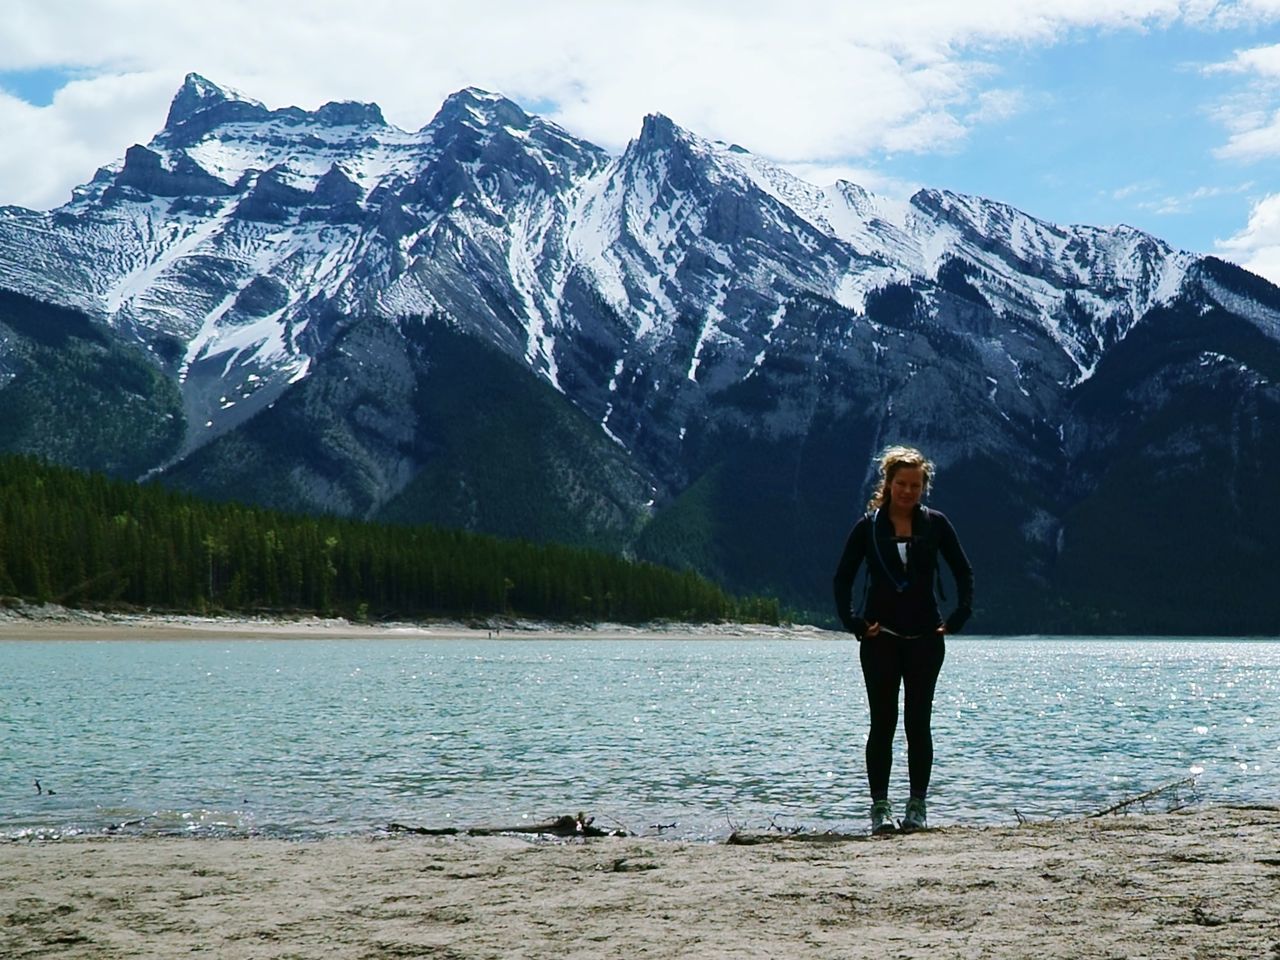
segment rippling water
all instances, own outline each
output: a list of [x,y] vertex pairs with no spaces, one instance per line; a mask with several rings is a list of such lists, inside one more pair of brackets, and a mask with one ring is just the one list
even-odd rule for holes
[[[867,707],[854,643],[842,640],[485,641],[434,640],[0,642],[0,835],[96,831],[124,824],[127,831],[306,836],[371,832],[393,821],[429,826],[519,823],[582,810],[634,832],[686,837],[721,837],[734,826],[863,829],[867,806],[863,759]],[[992,823],[1084,813],[1173,780],[1197,774],[1199,800],[1280,802],[1280,644],[1275,641],[951,638],[936,701],[931,823]],[[905,752],[900,729],[892,793],[899,806],[906,795]]]

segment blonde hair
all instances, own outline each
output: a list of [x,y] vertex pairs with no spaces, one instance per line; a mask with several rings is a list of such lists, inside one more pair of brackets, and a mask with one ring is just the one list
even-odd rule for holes
[[919,468],[922,472],[924,490],[926,494],[935,468],[933,463],[917,448],[901,445],[892,445],[885,448],[878,456],[879,463],[880,485],[867,504],[867,510],[871,511],[888,506],[890,499],[890,490],[894,475],[900,468]]

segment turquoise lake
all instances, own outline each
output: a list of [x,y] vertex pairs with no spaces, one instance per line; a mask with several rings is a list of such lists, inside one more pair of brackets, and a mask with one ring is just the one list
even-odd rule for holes
[[[0,642],[0,835],[11,837],[96,832],[123,826],[120,832],[307,837],[373,833],[393,822],[433,827],[524,823],[584,810],[601,826],[666,837],[719,839],[736,827],[863,830],[867,808],[863,755],[867,708],[855,643],[847,640],[668,639],[584,640],[233,640]],[[962,637],[950,639],[933,713],[936,760],[929,812],[932,825],[1004,823],[1085,814],[1171,781],[1197,776],[1195,791],[1180,791],[1182,801],[1280,803],[1280,641]],[[905,744],[900,726],[891,792],[899,811],[906,794]]]

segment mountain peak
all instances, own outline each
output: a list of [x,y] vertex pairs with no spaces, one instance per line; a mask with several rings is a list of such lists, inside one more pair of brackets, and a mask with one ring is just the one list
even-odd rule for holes
[[446,100],[464,99],[480,103],[492,103],[501,102],[507,99],[503,95],[474,86],[468,86],[457,91],[449,96]]
[[223,87],[194,72],[186,74],[183,85],[173,99],[165,125],[166,129],[175,129],[200,114],[225,103],[241,103],[260,110],[266,110],[261,103],[230,88]]
[[651,146],[671,146],[678,140],[687,138],[687,133],[664,114],[658,113],[647,114],[644,119],[639,139],[640,144]]
[[455,123],[484,127],[495,124],[528,130],[534,119],[517,104],[506,97],[477,87],[466,87],[448,96],[428,126]]
[[331,101],[321,106],[314,115],[319,121],[331,126],[386,126],[386,121],[377,103],[367,103],[355,101]]

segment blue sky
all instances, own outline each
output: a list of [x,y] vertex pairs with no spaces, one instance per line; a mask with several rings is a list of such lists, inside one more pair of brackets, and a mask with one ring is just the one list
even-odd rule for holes
[[67,84],[75,76],[63,67],[41,67],[35,69],[0,72],[0,89],[20,99],[33,106],[43,108],[51,105],[57,91]]
[[841,175],[879,193],[904,197],[920,185],[980,194],[1053,222],[1136,225],[1183,249],[1225,256],[1280,282],[1280,0],[912,0],[734,0],[567,0],[462,2],[458,0],[307,0],[223,0],[215,7],[178,0],[9,0],[0,19],[0,202],[46,209],[67,201],[72,187],[156,132],[185,73],[193,70],[273,106],[315,107],[333,98],[376,101],[394,124],[411,129],[427,123],[446,94],[469,84],[499,91],[610,150],[620,151],[648,113],[661,112],[698,134],[741,144],[823,184]]
[[1251,200],[1280,184],[1264,167],[1214,156],[1228,138],[1219,114],[1240,85],[1238,76],[1204,71],[1207,66],[1231,60],[1235,49],[1258,44],[1264,35],[1256,29],[1210,32],[1178,26],[1158,31],[1081,31],[1053,45],[1004,50],[996,63],[1000,85],[1018,91],[1020,104],[1008,117],[984,124],[952,151],[922,152],[885,158],[879,165],[907,179],[995,198],[1052,221],[1109,225],[1123,222],[1149,231],[1177,246],[1205,253],[1215,252],[1214,241],[1230,237],[1246,223]]

